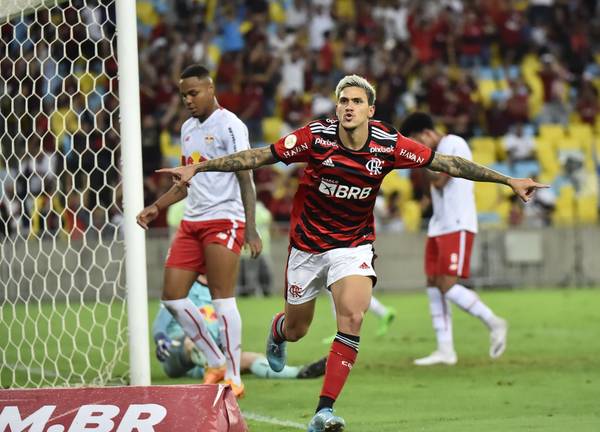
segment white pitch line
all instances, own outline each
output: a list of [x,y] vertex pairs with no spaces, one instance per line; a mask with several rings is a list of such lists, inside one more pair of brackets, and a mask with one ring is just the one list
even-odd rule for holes
[[34,375],[45,376],[53,378],[59,377],[60,375],[54,372],[49,371],[47,370],[43,370],[40,368],[35,367],[29,368],[25,366],[17,365],[8,366],[8,367],[15,371],[28,372]]
[[244,418],[255,421],[274,425],[290,427],[291,428],[301,430],[306,430],[306,425],[304,424],[287,420],[281,420],[273,417],[265,416],[259,414],[243,411],[242,414]]

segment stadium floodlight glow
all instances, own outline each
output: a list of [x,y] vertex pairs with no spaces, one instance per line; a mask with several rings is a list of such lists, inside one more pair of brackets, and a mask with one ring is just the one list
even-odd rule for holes
[[5,388],[121,384],[148,385],[150,380],[144,231],[135,226],[135,215],[143,206],[135,0],[0,0],[0,25],[4,33],[0,41],[0,341],[0,385]]

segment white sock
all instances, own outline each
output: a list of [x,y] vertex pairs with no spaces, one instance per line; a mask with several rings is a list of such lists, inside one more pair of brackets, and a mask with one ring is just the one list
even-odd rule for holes
[[241,349],[242,321],[237,306],[235,297],[220,299],[213,299],[213,304],[218,317],[220,330],[220,336],[226,359],[227,370],[225,375],[225,379],[231,379],[235,385],[241,385],[240,371]]
[[483,303],[475,292],[459,284],[455,284],[445,293],[445,297],[450,300],[466,312],[480,319],[490,328],[497,318],[489,307]]
[[429,306],[432,320],[432,324],[436,335],[438,350],[446,352],[454,351],[453,341],[452,318],[450,305],[448,301],[438,288],[434,287],[428,287],[427,292],[429,299]]
[[384,316],[387,312],[387,308],[376,298],[373,295],[371,298],[369,307],[369,311],[373,313],[380,318]]
[[226,360],[225,357],[213,339],[198,308],[188,297],[175,300],[162,300],[162,302],[192,340],[205,356],[209,367],[222,367]]

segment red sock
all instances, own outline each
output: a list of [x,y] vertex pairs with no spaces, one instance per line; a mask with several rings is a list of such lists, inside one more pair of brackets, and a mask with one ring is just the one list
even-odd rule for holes
[[[338,333],[333,343],[327,360],[324,381],[320,396],[330,398],[335,401],[343,388],[348,375],[354,364],[358,353],[358,346],[359,336],[354,336],[346,335]],[[353,338],[350,340],[346,339]]]
[[283,331],[283,324],[285,320],[285,312],[281,312],[277,314],[273,320],[271,329],[274,341],[278,344],[286,340]]

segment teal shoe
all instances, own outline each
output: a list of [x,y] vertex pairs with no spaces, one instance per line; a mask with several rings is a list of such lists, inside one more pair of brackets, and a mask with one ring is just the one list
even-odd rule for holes
[[332,408],[323,408],[317,412],[311,420],[308,426],[307,432],[342,432],[345,427],[345,421],[340,417],[334,415]]
[[267,341],[266,352],[266,357],[270,367],[273,371],[278,372],[282,371],[286,364],[287,355],[286,346],[286,340],[280,343],[276,343],[273,337],[273,324],[277,318],[278,319],[281,313],[274,316],[269,329]]

